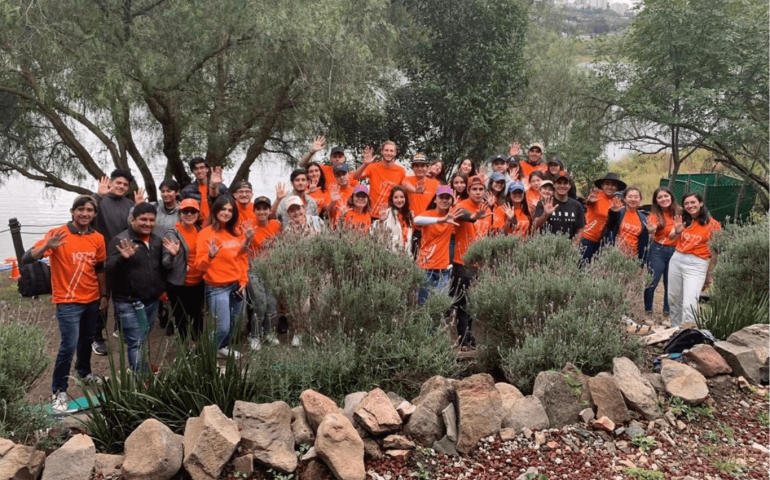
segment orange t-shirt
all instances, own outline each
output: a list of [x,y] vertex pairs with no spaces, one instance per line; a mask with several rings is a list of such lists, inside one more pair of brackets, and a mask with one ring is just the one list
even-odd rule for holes
[[406,175],[405,169],[399,165],[391,163],[390,167],[385,167],[383,162],[378,162],[370,165],[364,170],[362,178],[369,178],[370,197],[372,200],[371,210],[374,218],[378,217],[379,211],[382,207],[387,205],[389,195],[393,187],[401,184]]
[[721,224],[712,217],[706,226],[702,226],[695,219],[690,226],[685,228],[678,238],[676,250],[681,253],[694,255],[704,259],[710,259],[711,253],[708,245],[715,231],[721,230]]
[[521,173],[521,178],[529,179],[530,175],[533,171],[537,171],[546,172],[547,170],[547,165],[542,163],[536,165],[532,165],[528,160],[524,160],[520,162],[519,161],[519,165]]
[[344,225],[347,227],[356,229],[364,232],[368,232],[372,222],[371,215],[365,212],[363,213],[359,213],[351,209],[346,212],[344,219]]
[[197,242],[198,230],[194,227],[186,228],[181,221],[175,224],[176,229],[182,236],[188,247],[188,262],[185,280],[185,286],[191,286],[196,285],[202,281],[203,277],[203,272],[195,266],[195,262],[197,247]]
[[238,202],[236,202],[239,214],[238,221],[239,228],[243,231],[244,225],[247,221],[251,221],[252,227],[256,225],[256,216],[253,210],[253,203],[250,203],[245,206]]
[[608,218],[608,214],[611,204],[611,198],[603,192],[599,192],[597,201],[592,204],[588,204],[585,211],[586,224],[583,233],[583,238],[593,242],[600,242],[602,233]]
[[50,258],[52,294],[52,304],[58,304],[72,303],[85,304],[100,300],[100,292],[98,280],[95,268],[96,264],[106,262],[106,248],[103,235],[91,229],[87,234],[72,233],[68,224],[51,230],[40,240],[34,244],[33,248],[38,248],[45,244],[51,236],[57,233],[63,234],[63,244],[54,249],[48,249],[43,255]]
[[317,188],[314,192],[310,193],[308,191],[307,195],[308,195],[315,200],[317,206],[317,210],[320,216],[322,212],[325,205],[326,193],[321,190]]
[[[330,165],[321,165],[321,169],[324,175],[326,182],[326,188],[328,193],[329,186],[337,183],[336,178],[333,171],[333,167]],[[352,177],[352,171],[349,174],[349,185],[354,187],[359,184],[358,180]]]
[[201,196],[200,199],[200,216],[202,224],[206,224],[210,213],[210,208],[208,200],[208,184],[200,185],[199,183],[198,188]]
[[250,256],[255,257],[258,255],[259,251],[264,249],[270,241],[278,235],[281,231],[281,223],[277,220],[271,218],[266,226],[255,225],[255,233],[250,246]]
[[[340,199],[338,203],[333,207],[329,213],[329,217],[332,221],[336,221],[339,216],[339,207],[346,205],[349,198],[353,193],[354,188],[351,184],[346,187],[340,187],[339,191]],[[331,189],[328,189],[325,195],[324,200],[324,205],[332,205],[331,196]]]
[[[468,249],[472,244],[488,235],[491,225],[491,217],[490,216],[473,222],[458,222],[460,226],[456,227],[455,238],[455,248],[454,263],[464,265],[462,258]],[[467,210],[472,215],[477,213],[484,203],[475,204],[471,199],[467,199],[460,202],[456,205],[458,208]]]
[[[507,232],[501,232],[506,235],[512,234],[522,236],[526,236],[529,232],[531,222],[521,206],[514,206],[516,225],[512,225]],[[494,211],[492,230],[502,230],[505,224],[506,218],[503,206],[497,206]]]
[[[233,236],[225,230],[215,231],[210,224],[198,233],[195,262],[196,267],[204,272],[203,277],[207,284],[214,286],[225,286],[235,282],[244,285],[248,282],[248,258],[247,253],[242,251],[244,235]],[[208,244],[211,239],[215,239],[220,249],[214,258],[210,259]]]
[[526,192],[525,196],[530,212],[535,212],[538,203],[541,199],[542,196],[539,191],[537,191],[531,188]]
[[[451,263],[449,255],[450,240],[455,231],[456,226],[449,223],[425,225],[421,226],[422,236],[420,243],[420,247],[416,260],[419,267],[426,270],[442,270],[448,268]],[[429,210],[422,213],[421,216],[426,217],[434,217],[439,218],[443,216],[436,210]]]
[[617,238],[616,242],[620,250],[630,257],[636,257],[638,252],[639,238],[642,232],[642,228],[647,228],[641,222],[639,216],[636,212],[626,211],[622,221],[618,229]]
[[[425,191],[422,193],[415,193],[407,192],[410,210],[417,216],[423,213],[427,208],[434,196],[436,191],[441,184],[436,180],[425,177],[424,182]],[[407,183],[416,188],[418,183],[417,177],[413,176],[405,177],[402,183]]]
[[671,240],[669,236],[674,227],[673,217],[670,212],[662,212],[666,223],[664,227],[660,229],[660,222],[658,216],[654,213],[650,214],[648,218],[651,224],[659,225],[654,234],[653,240],[658,243],[665,246],[673,246],[677,243],[677,239]]

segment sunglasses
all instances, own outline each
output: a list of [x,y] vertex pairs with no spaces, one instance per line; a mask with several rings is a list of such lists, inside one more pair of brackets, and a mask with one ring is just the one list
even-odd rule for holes
[[194,209],[184,209],[180,211],[180,213],[186,215],[190,215],[199,213],[199,211]]

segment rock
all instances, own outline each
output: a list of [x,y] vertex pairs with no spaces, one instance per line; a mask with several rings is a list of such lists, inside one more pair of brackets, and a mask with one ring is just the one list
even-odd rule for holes
[[622,424],[630,420],[630,416],[621,392],[617,386],[613,378],[609,377],[600,378],[596,377],[589,380],[589,387],[591,392],[592,400],[597,409],[596,416],[598,418],[605,416],[611,420],[614,424]]
[[443,421],[439,414],[434,413],[426,407],[421,405],[414,411],[404,429],[405,433],[412,439],[419,444],[424,446],[428,446],[439,440],[445,433]]
[[378,443],[374,439],[368,438],[363,439],[364,443],[364,448],[365,458],[368,458],[376,460],[383,458],[384,456],[380,447]]
[[765,455],[766,455],[770,454],[770,449],[769,449],[765,446],[755,442],[756,443],[752,443],[751,447]]
[[433,450],[440,454],[451,456],[460,456],[456,449],[455,443],[450,440],[446,435],[441,440],[434,442],[433,447],[432,445]]
[[315,459],[319,458],[315,449],[315,447],[311,447],[301,458],[300,460],[303,462],[308,462]]
[[625,430],[626,435],[632,438],[638,435],[645,435],[645,430],[644,426],[640,423],[636,421],[631,421],[629,425]]
[[580,419],[585,423],[589,423],[590,421],[594,419],[595,416],[593,411],[591,408],[587,408],[580,411],[579,415]]
[[307,466],[301,475],[300,480],[325,480],[334,479],[334,477],[326,465],[319,461],[311,461]]
[[364,480],[365,476],[364,461],[364,443],[347,418],[342,413],[330,413],[325,416],[318,427],[315,448],[319,456],[339,480]]
[[643,337],[640,339],[643,344],[648,345],[652,345],[668,341],[679,331],[679,327],[671,327]]
[[253,454],[255,461],[284,473],[293,472],[297,466],[297,457],[294,450],[295,441],[291,426],[293,415],[292,409],[286,403],[281,401],[263,404],[257,404],[248,402],[236,401],[233,410],[233,420],[240,430],[241,440],[241,447]]
[[502,442],[513,441],[516,437],[516,430],[512,428],[502,428],[500,431],[500,437]]
[[714,346],[715,350],[721,355],[731,368],[734,376],[742,376],[752,383],[759,383],[760,379],[759,368],[761,363],[757,354],[753,348],[739,345],[729,342],[717,342]]
[[770,324],[756,324],[744,328],[732,334],[728,337],[727,341],[733,344],[751,348],[756,352],[760,364],[765,364],[770,356]]
[[415,448],[415,444],[411,441],[405,437],[400,435],[389,435],[383,439],[382,447],[386,449],[397,449],[402,450]]
[[704,401],[708,396],[709,392],[705,377],[692,367],[686,364],[666,359],[664,359],[661,366],[661,374],[667,391],[670,395],[681,398],[682,400],[691,405],[697,405]]
[[580,382],[580,394],[579,401],[581,405],[592,405],[591,395],[588,382],[590,377],[584,374],[572,363],[568,362],[562,370],[561,373],[565,375],[568,383],[574,390],[577,389],[575,381]]
[[764,364],[760,365],[759,370],[760,384],[764,385],[768,385],[770,382],[770,356]]
[[676,423],[677,428],[681,431],[685,430],[687,428],[686,424],[682,421],[681,420],[677,420]]
[[535,430],[550,429],[550,423],[547,413],[540,400],[534,396],[526,396],[513,404],[511,408],[504,415],[501,426],[504,428],[512,428],[518,431],[526,429]]
[[[217,405],[212,405],[203,408],[199,417],[192,417],[187,420],[184,435],[184,457],[183,466],[194,480],[217,479],[237,447],[241,439],[238,425],[223,414]],[[287,405],[287,416],[290,410]]]
[[615,424],[612,420],[605,416],[602,416],[597,419],[593,421],[592,425],[594,429],[607,431],[608,432],[613,432],[615,428]]
[[698,344],[691,349],[683,352],[683,356],[688,364],[706,377],[712,377],[721,374],[728,374],[732,373],[732,369],[723,358],[711,345],[705,344]]
[[534,433],[535,443],[539,446],[540,446],[546,443],[546,433],[543,431],[538,431]]
[[439,415],[453,399],[454,391],[453,382],[441,376],[434,376],[422,384],[419,396],[413,399],[411,403],[418,407],[423,406],[435,414]]
[[46,458],[44,472],[43,470],[42,480],[80,480],[89,478],[94,470],[96,449],[92,439],[86,435],[79,434],[72,437],[63,445]]
[[495,384],[495,387],[498,391],[500,395],[502,403],[503,415],[510,409],[514,402],[524,397],[524,395],[517,388],[510,384],[501,382]]
[[124,451],[125,457],[122,469],[122,474],[125,480],[167,480],[174,476],[181,469],[183,457],[183,445],[178,436],[171,431],[167,426],[154,419],[147,419],[129,435],[124,444]]
[[396,409],[397,411],[404,422],[408,421],[409,417],[413,414],[417,407],[411,403],[407,401],[403,401]]
[[316,431],[320,423],[327,414],[338,413],[344,413],[333,400],[311,389],[302,392],[300,396],[300,401],[304,409],[307,420],[313,430]]
[[232,463],[234,473],[240,473],[245,475],[248,479],[252,474],[254,470],[254,457],[250,452],[235,458]]
[[573,380],[577,385],[574,390],[567,382],[566,376],[559,372],[545,371],[539,373],[536,378],[532,394],[540,400],[547,414],[551,428],[559,428],[579,421],[579,413],[582,408],[579,400],[582,394],[582,386],[573,376]]
[[369,393],[360,403],[354,414],[355,419],[361,423],[368,431],[375,435],[379,435],[394,432],[400,429],[402,425],[401,419],[387,395],[382,389],[376,388]]
[[537,467],[529,467],[526,471],[517,477],[516,480],[527,480],[536,479],[538,475],[538,471]]
[[399,458],[403,459],[407,457],[410,452],[409,450],[388,450],[384,453],[389,456],[395,458]]
[[653,387],[656,393],[660,394],[665,393],[665,386],[663,383],[661,375],[659,373],[655,373],[649,372],[651,373],[643,373],[642,375]]
[[9,450],[6,442],[3,447],[7,452],[0,459],[0,479],[5,480],[33,480],[39,478],[42,469],[46,458],[45,453],[32,447],[21,445],[15,445]]
[[7,454],[11,449],[13,449],[15,445],[14,442],[8,439],[2,438],[0,436],[0,458],[1,458]]
[[400,404],[405,401],[407,400],[405,399],[394,392],[387,392],[387,395],[394,409],[397,409]]
[[313,445],[315,440],[315,434],[307,419],[304,408],[302,406],[298,406],[292,409],[292,420],[291,427],[294,438],[295,446],[304,445]]
[[451,441],[456,442],[457,440],[457,419],[456,412],[454,404],[450,403],[442,412],[442,419],[444,424],[446,428],[446,435]]
[[620,390],[626,402],[627,406],[637,411],[643,415],[645,419],[650,420],[662,417],[662,413],[655,403],[657,397],[654,389],[650,383],[641,374],[639,370],[633,362],[627,358],[623,357],[613,359],[613,377],[617,386]]
[[356,392],[346,395],[343,405],[343,409],[344,413],[349,420],[355,425],[354,413],[360,404],[363,399],[368,395],[368,392]]
[[493,378],[487,374],[476,374],[461,381],[456,388],[458,423],[458,430],[456,447],[459,453],[468,454],[473,450],[481,438],[497,434],[501,427],[502,415],[502,405],[500,395],[495,387]]
[[669,408],[664,414],[664,419],[668,422],[670,426],[675,427],[677,426],[677,421],[675,416],[671,410]]
[[119,478],[121,475],[122,466],[125,460],[125,457],[121,455],[116,455],[96,453],[93,474],[93,478],[102,478],[106,479]]

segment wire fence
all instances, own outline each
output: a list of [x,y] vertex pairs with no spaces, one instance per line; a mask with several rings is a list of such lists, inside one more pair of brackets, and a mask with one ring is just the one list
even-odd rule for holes
[[[702,173],[700,174],[688,174],[678,175],[672,190],[677,200],[680,204],[685,193],[696,192],[702,195],[706,206],[713,217],[721,223],[728,219],[733,220],[745,219],[749,217],[750,213],[756,202],[757,194],[753,187],[742,180],[719,173]],[[659,181],[661,186],[669,186],[669,178],[663,178]]]

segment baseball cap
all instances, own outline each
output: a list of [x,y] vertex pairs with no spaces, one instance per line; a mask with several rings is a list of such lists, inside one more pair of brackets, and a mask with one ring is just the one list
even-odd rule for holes
[[508,185],[507,191],[509,194],[518,191],[524,192],[525,188],[522,182],[516,181],[515,181]]
[[559,181],[563,179],[566,180],[569,184],[570,180],[570,179],[568,175],[565,171],[562,170],[556,174],[554,179],[554,183]]
[[470,187],[471,185],[478,184],[484,185],[485,183],[485,178],[483,174],[479,174],[469,178],[468,186]]
[[249,182],[245,180],[241,181],[236,184],[235,192],[236,191],[243,188],[247,188],[251,190],[253,190],[252,184]]
[[200,211],[199,204],[200,203],[196,200],[191,198],[185,198],[180,204],[178,209],[183,210],[187,208],[191,208]]
[[565,168],[564,167],[563,161],[560,158],[556,157],[554,157],[549,160],[548,160],[547,164],[552,164],[550,163],[558,164],[561,168]]
[[507,162],[513,164],[519,164],[519,160],[515,157],[513,156],[509,157],[508,156]]
[[304,206],[302,199],[298,196],[295,195],[288,197],[286,205],[287,210],[293,206],[300,206],[300,207]]
[[418,163],[423,163],[427,164],[428,163],[427,159],[425,155],[420,153],[418,153],[413,156],[411,163],[413,164]]
[[534,148],[539,148],[543,153],[544,149],[541,143],[537,142],[534,142],[528,149],[528,151],[533,149]]
[[499,161],[506,162],[508,161],[506,156],[501,155],[497,155],[492,159],[492,163]]
[[257,197],[254,201],[255,206],[260,203],[262,203],[266,204],[271,207],[272,203],[268,197],[264,196],[259,196],[261,197]]
[[492,182],[503,181],[505,180],[505,176],[502,173],[498,172],[494,172],[490,175],[490,179]]
[[336,146],[331,149],[330,154],[331,155],[338,153],[340,153],[344,155],[344,149],[340,146]]
[[554,185],[552,181],[548,180],[542,180],[540,189],[541,188],[545,186],[549,186],[554,189]]
[[444,194],[454,195],[454,192],[452,188],[448,185],[441,185],[437,188],[436,192],[436,196]]
[[358,184],[354,189],[353,194],[354,195],[358,193],[364,193],[368,195],[369,195],[369,188],[365,185]]
[[347,164],[345,163],[340,163],[342,164],[335,165],[333,168],[333,173],[335,174],[343,172],[349,172],[349,168]]

